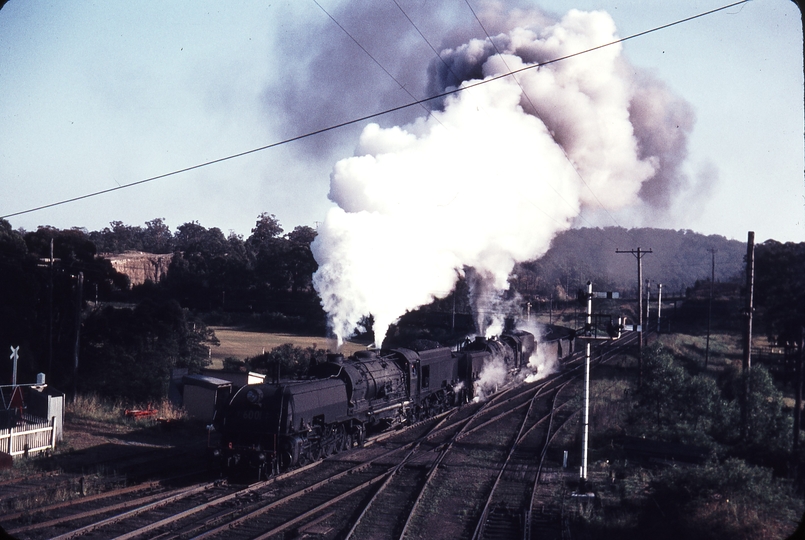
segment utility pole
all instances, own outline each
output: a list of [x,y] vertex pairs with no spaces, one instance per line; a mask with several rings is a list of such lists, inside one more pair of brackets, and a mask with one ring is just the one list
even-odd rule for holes
[[648,253],[652,253],[652,249],[643,250],[639,247],[635,250],[623,250],[616,249],[616,253],[630,253],[636,256],[638,266],[637,273],[638,283],[638,335],[638,387],[642,387],[643,342],[642,329],[643,322],[642,289],[643,284],[642,273],[642,257]]
[[802,410],[801,412],[803,394],[802,383],[803,360],[805,356],[803,349],[805,349],[805,328],[801,327],[798,342],[798,348],[796,361],[795,406],[794,412],[793,443],[793,455],[798,456],[799,443],[801,428],[801,424]]
[[751,415],[750,407],[751,383],[751,355],[753,312],[754,278],[754,231],[748,231],[746,263],[746,301],[744,313],[745,323],[743,341],[744,350],[743,353],[743,371],[745,379],[744,398],[744,406],[742,412],[742,429],[744,437],[748,439],[749,433],[749,422]]
[[53,283],[54,261],[54,242],[52,237],[50,241],[49,277],[49,285],[48,289],[49,303],[48,336],[48,377],[52,377],[53,347]]
[[453,302],[451,320],[451,332],[455,332],[455,321],[456,299],[456,293],[454,290],[453,295]]
[[75,399],[77,382],[77,373],[79,362],[80,336],[82,303],[83,297],[83,285],[84,277],[83,272],[79,272],[77,276],[76,293],[76,312],[75,323],[76,327],[75,332],[74,355],[73,378],[73,396]]
[[714,276],[715,254],[717,250],[714,248],[710,249],[712,259],[711,266],[711,277],[708,308],[708,315],[707,336],[706,343],[705,366],[705,370],[708,366],[709,358],[709,349],[711,333],[712,306],[714,291]]

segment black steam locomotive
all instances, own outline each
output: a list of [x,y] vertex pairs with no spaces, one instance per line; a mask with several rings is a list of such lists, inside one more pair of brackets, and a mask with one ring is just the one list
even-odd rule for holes
[[421,351],[404,348],[361,351],[347,358],[339,354],[329,356],[327,361],[311,366],[307,380],[245,386],[234,395],[218,426],[221,435],[220,456],[228,470],[240,468],[257,469],[265,475],[320,459],[363,443],[368,430],[382,430],[430,417],[474,398],[475,386],[485,365],[491,361],[504,362],[508,371],[515,371],[526,365],[535,349],[535,337],[527,332],[511,332],[494,339],[477,338],[456,352],[444,347]]

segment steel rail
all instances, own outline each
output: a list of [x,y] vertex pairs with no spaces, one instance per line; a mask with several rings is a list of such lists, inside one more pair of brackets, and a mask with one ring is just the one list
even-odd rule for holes
[[[422,486],[415,499],[409,512],[401,532],[398,537],[400,539],[404,538],[416,510],[424,495],[425,490],[447,453],[455,442],[460,439],[462,434],[470,423],[479,416],[488,412],[483,410],[492,402],[487,400],[482,407],[471,416],[467,420],[461,428],[442,449],[437,457],[432,464],[427,474]],[[495,408],[511,400],[505,401],[490,408]]]
[[[480,538],[486,521],[491,503],[496,490],[517,446],[521,440],[526,423],[532,411],[537,398],[539,395],[539,391],[530,400],[528,409],[522,421],[519,426],[517,435],[515,436],[505,459],[491,488],[472,536],[472,540],[476,540]],[[553,407],[552,405],[550,416],[553,416]]]
[[[426,439],[422,438],[413,446],[400,463],[395,466],[386,476],[385,481],[381,484],[377,490],[366,504],[347,534],[345,540],[351,539],[358,526],[380,494],[390,483],[393,478],[399,471],[410,459],[420,446]],[[438,425],[434,427],[435,431],[453,415],[450,415],[441,420]]]
[[[231,521],[209,530],[194,537],[194,540],[200,540],[230,529],[281,505],[289,502],[301,496],[306,495],[338,480],[344,477],[366,469],[375,462],[389,456],[409,449],[433,437],[440,431],[447,428],[440,427],[446,417],[429,430],[429,432],[412,442],[385,452],[342,472],[275,501],[265,506],[260,507]],[[316,514],[349,496],[384,479],[395,469],[396,465],[379,474],[374,478],[368,480],[331,500],[316,507],[272,530],[271,534],[277,534],[305,519]],[[443,414],[448,418],[453,411],[449,411]]]
[[67,540],[84,534],[103,527],[110,524],[118,522],[175,501],[215,487],[220,483],[213,482],[192,487],[176,490],[173,495],[151,503],[108,518],[103,520],[52,538],[51,540]]

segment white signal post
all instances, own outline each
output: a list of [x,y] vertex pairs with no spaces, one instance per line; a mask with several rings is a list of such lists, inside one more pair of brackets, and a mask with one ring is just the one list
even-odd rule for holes
[[[580,478],[582,482],[586,482],[587,476],[588,438],[589,434],[589,402],[590,380],[591,342],[588,338],[586,344],[585,370],[584,389],[583,433],[582,464],[581,462]],[[591,329],[592,323],[592,282],[587,282],[587,308],[586,327]]]
[[[583,331],[577,334],[578,338],[586,341],[583,412],[583,427],[582,458],[580,470],[580,487],[583,489],[588,477],[589,415],[590,383],[591,351],[591,343],[595,340],[614,340],[620,337],[621,332],[624,328],[623,321],[619,319],[615,328],[610,321],[606,332],[599,335],[598,325],[593,326],[592,298],[603,298],[616,299],[620,297],[618,292],[601,292],[593,293],[592,283],[588,281],[586,290],[587,309],[585,325]],[[601,316],[596,314],[596,318]]]
[[658,297],[657,320],[657,334],[661,333],[661,319],[662,297],[662,285],[661,282],[658,286]]

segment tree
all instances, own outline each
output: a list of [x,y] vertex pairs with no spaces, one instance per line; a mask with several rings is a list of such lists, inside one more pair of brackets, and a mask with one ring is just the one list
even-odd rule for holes
[[278,220],[274,214],[269,214],[266,212],[262,212],[258,218],[255,226],[251,231],[252,234],[250,240],[257,244],[263,243],[273,238],[277,238],[282,234],[283,230]]
[[209,310],[220,307],[224,300],[224,293],[227,281],[228,252],[232,244],[231,237],[229,241],[218,228],[207,229],[194,221],[178,226],[175,238],[176,251],[170,265],[165,281],[166,289],[186,307]]
[[[28,297],[25,301],[31,303],[37,316],[36,330],[38,339],[30,356],[31,360],[26,366],[46,373],[50,382],[59,386],[72,378],[76,342],[80,321],[76,316],[81,310],[87,298],[108,299],[119,291],[128,287],[128,279],[115,271],[108,260],[96,256],[96,247],[85,230],[76,228],[63,231],[53,227],[39,227],[36,231],[25,233],[24,238],[28,252],[37,266],[32,269],[32,276],[39,284],[39,293],[34,297]],[[51,241],[55,260],[50,265]],[[82,279],[83,286],[79,286],[79,275]]]
[[101,231],[90,233],[89,237],[95,245],[98,251],[102,253],[121,253],[127,251],[143,251],[142,239],[143,231],[141,227],[134,227],[126,225],[120,221],[112,221],[110,224],[111,228],[107,227]]
[[173,250],[173,235],[168,227],[164,222],[164,218],[157,218],[146,222],[146,227],[142,234],[142,242],[143,250],[147,252],[160,254],[169,253]]
[[274,348],[270,352],[246,359],[246,364],[250,370],[265,374],[274,380],[279,373],[280,378],[298,378],[307,374],[311,362],[322,362],[326,360],[327,350],[318,349],[314,346],[303,348],[287,343]]
[[313,256],[310,246],[317,234],[315,230],[306,226],[299,226],[285,236],[289,243],[286,255],[285,266],[289,275],[292,289],[292,294],[296,294],[299,290],[311,290],[312,286],[312,276],[319,267]]
[[766,333],[772,340],[781,344],[795,344],[799,341],[805,321],[805,243],[781,243],[771,240],[757,246],[755,253],[755,303],[760,313],[759,317],[765,324]]
[[140,402],[165,397],[171,369],[178,367],[188,368],[190,372],[197,372],[210,361],[208,346],[218,342],[213,333],[199,320],[193,318],[174,301],[160,302],[145,300],[134,309],[107,307],[91,312],[84,322],[78,384],[80,390],[94,392],[104,396],[117,397]]
[[639,416],[633,420],[661,439],[706,446],[733,439],[737,433],[734,429],[737,424],[737,403],[725,400],[715,380],[706,374],[690,376],[674,359],[672,354],[658,342],[653,344],[644,351],[644,382],[638,393],[640,407],[638,411]]
[[[41,318],[41,299],[46,296],[46,283],[39,279],[36,256],[30,254],[21,233],[13,230],[6,220],[0,219],[0,300],[0,347],[7,352],[9,346],[20,346],[19,354],[25,361],[20,364],[20,380],[24,380],[32,374],[36,373],[35,369],[41,367],[42,361],[47,359],[47,341],[42,339],[46,334],[46,319]],[[11,380],[11,364],[3,361],[0,365],[0,384],[8,384]]]
[[740,443],[748,458],[757,463],[769,466],[785,463],[792,444],[793,419],[784,409],[783,394],[775,386],[771,376],[765,367],[755,364],[749,372],[733,372],[730,377],[730,393],[742,406],[745,400],[746,376],[751,377],[748,410],[749,422],[745,437]]
[[288,241],[280,236],[283,230],[275,216],[264,212],[259,216],[251,235],[246,241],[246,248],[255,272],[257,292],[263,303],[270,303],[277,292],[286,291],[291,287],[291,279],[285,267],[286,259],[289,250]]

